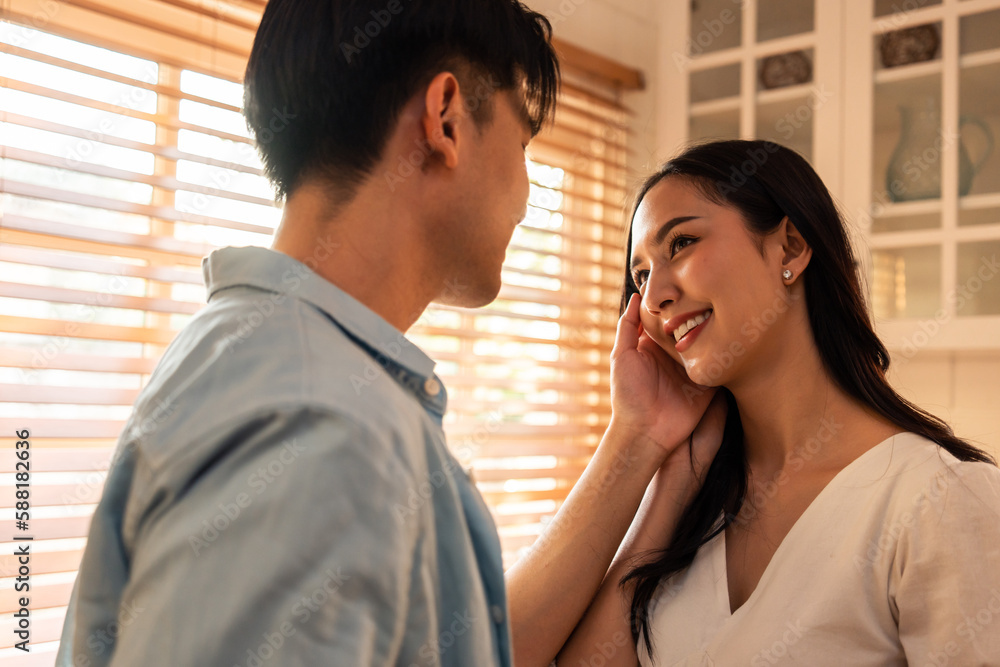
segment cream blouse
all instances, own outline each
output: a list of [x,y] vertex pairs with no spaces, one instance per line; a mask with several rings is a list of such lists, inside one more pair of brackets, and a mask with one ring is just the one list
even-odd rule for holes
[[688,569],[661,584],[650,610],[654,657],[651,661],[641,640],[638,647],[641,665],[673,666],[716,665],[721,667],[787,665],[871,667],[893,665],[963,666],[1000,665],[1000,469],[985,463],[961,462],[927,438],[907,431],[882,442],[842,469],[810,504],[779,545],[751,597],[734,613],[730,613],[723,532],[701,548]]

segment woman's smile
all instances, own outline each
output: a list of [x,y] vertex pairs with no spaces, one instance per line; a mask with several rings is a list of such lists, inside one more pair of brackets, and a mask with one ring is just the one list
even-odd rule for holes
[[713,311],[710,309],[696,317],[689,320],[675,329],[671,333],[669,330],[669,325],[665,326],[665,331],[668,337],[675,341],[675,348],[678,353],[682,353],[690,347],[703,330],[707,327],[711,320]]

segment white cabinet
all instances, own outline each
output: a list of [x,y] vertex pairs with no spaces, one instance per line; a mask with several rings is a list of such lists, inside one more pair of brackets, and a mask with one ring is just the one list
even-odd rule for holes
[[662,4],[659,107],[664,111],[658,142],[664,156],[673,152],[685,141],[712,137],[773,139],[800,152],[814,165],[849,218],[858,257],[868,281],[872,307],[882,339],[895,353],[910,356],[918,350],[1000,350],[1000,145],[990,153],[992,139],[1000,141],[1000,0],[671,0]]

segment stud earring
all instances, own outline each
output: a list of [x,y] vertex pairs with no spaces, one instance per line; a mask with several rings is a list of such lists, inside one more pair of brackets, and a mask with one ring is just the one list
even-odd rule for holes
[[791,270],[787,269],[785,270],[784,270],[782,275],[785,280],[789,280],[792,278],[793,274]]

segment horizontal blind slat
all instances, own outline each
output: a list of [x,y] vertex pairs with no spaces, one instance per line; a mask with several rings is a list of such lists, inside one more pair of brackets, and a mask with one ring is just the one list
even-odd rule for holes
[[218,167],[252,175],[259,176],[263,173],[258,168],[181,151],[175,147],[159,146],[124,139],[106,134],[101,134],[97,140],[93,132],[54,122],[7,112],[5,116],[5,122],[82,139],[92,142],[149,153],[168,161],[177,161],[184,160],[208,166]]
[[67,240],[88,242],[95,244],[94,251],[101,252],[105,251],[99,246],[110,246],[150,251],[161,257],[170,258],[178,262],[189,261],[200,264],[202,258],[210,253],[214,248],[208,245],[161,236],[155,236],[103,229],[50,220],[43,220],[19,215],[5,214],[0,232],[5,238],[10,231],[25,232],[32,235],[25,239],[19,239],[21,243],[35,239],[43,240],[47,237],[56,237]]
[[[33,544],[31,564],[32,572],[39,574],[73,571],[79,567],[83,552],[82,548],[68,549],[60,551],[39,551],[40,541]],[[0,554],[0,576],[10,576],[18,570],[17,557],[13,553],[16,547],[12,544],[6,544]]]
[[140,174],[107,166],[78,161],[71,166],[67,165],[65,159],[42,153],[7,146],[0,157],[87,174],[151,185],[168,192],[185,191],[212,195],[220,198],[266,206],[274,206],[274,199],[252,196],[215,187],[203,186],[178,180],[172,177]]
[[[104,485],[103,481],[85,484],[61,484],[57,485],[39,484],[36,478],[30,489],[31,507],[65,506],[70,505],[95,504],[99,502]],[[0,508],[14,508],[16,500],[12,493],[9,498],[0,496]],[[95,471],[89,474],[98,475]]]
[[0,261],[109,275],[133,277],[171,283],[204,284],[200,271],[189,270],[160,266],[145,266],[87,256],[76,253],[57,252],[31,247],[8,245],[1,245],[0,250]]
[[[32,449],[30,459],[33,472],[67,472],[100,470],[107,469],[114,452],[113,448],[102,447],[100,448],[84,448]],[[14,457],[4,457],[5,461],[0,461],[0,472],[15,472]],[[39,429],[31,429],[31,438],[43,436]],[[0,425],[7,431],[6,426],[14,420],[2,419]],[[24,424],[17,428],[24,429]]]
[[196,14],[181,11],[164,3],[153,0],[132,0],[128,3],[94,0],[62,0],[67,4],[120,20],[134,27],[147,28],[168,35],[206,46],[218,51],[232,54],[245,61],[248,57],[250,52],[249,44],[252,40],[253,30],[225,30],[225,24],[217,21],[209,22],[202,21]]
[[252,141],[247,137],[180,120],[159,114],[146,112],[127,106],[113,104],[13,78],[7,76],[4,81],[6,88],[42,97],[151,123],[166,129],[175,130],[190,130],[207,134],[239,144],[251,145]]
[[177,331],[162,329],[102,324],[87,322],[56,320],[18,316],[0,315],[0,331],[58,337],[83,338],[158,344],[163,345],[169,344],[176,335]]
[[265,226],[228,220],[204,215],[180,212],[172,207],[133,203],[101,196],[68,191],[44,186],[9,180],[4,181],[5,191],[11,194],[37,199],[58,202],[63,202],[91,208],[132,214],[176,222],[182,222],[219,227],[262,234],[270,236],[274,230]]
[[139,389],[125,389],[40,385],[26,385],[0,384],[0,395],[6,396],[8,402],[94,405],[124,405],[131,406],[139,395]]
[[211,253],[216,247],[206,244],[180,240],[171,237],[118,231],[51,220],[45,220],[9,214],[4,216],[4,227],[12,230],[30,232],[43,236],[51,236],[123,247],[157,251],[176,256],[180,261],[186,258],[200,262],[203,257]]
[[[59,11],[48,17],[45,29],[67,38],[137,57],[222,78],[232,82],[241,82],[245,70],[246,58],[193,41],[141,26],[60,2]],[[7,4],[4,18],[29,30],[37,29],[37,0],[5,0]]]
[[126,309],[165,313],[194,314],[201,308],[201,304],[156,298],[121,295],[108,292],[96,292],[57,287],[44,286],[0,281],[0,297],[14,298],[58,303],[79,304],[95,307]]
[[27,369],[51,369],[130,374],[150,374],[155,366],[155,360],[149,358],[107,357],[92,355],[71,354],[61,350],[50,357],[43,349],[0,347],[0,359],[3,366]]
[[237,113],[241,112],[241,108],[226,103],[184,92],[180,89],[160,84],[149,83],[141,80],[117,74],[21,47],[6,43],[0,42],[0,51],[25,58],[77,72],[124,84],[179,100],[187,100],[220,109]]

